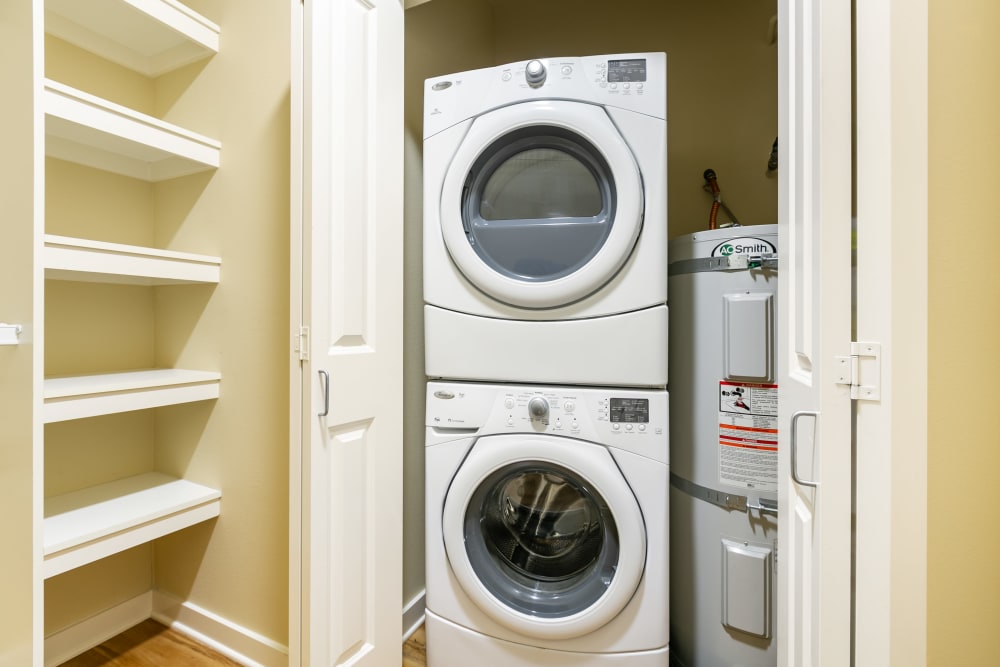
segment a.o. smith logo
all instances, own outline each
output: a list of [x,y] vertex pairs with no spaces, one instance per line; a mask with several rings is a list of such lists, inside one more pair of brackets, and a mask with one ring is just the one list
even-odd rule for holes
[[771,243],[762,239],[750,237],[740,237],[742,238],[731,239],[717,245],[713,250],[711,256],[714,257],[727,257],[733,255],[742,255],[775,253],[777,248]]

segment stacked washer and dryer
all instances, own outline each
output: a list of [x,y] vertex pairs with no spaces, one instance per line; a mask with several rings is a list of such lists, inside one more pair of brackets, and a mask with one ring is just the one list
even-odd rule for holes
[[660,53],[535,60],[429,79],[425,85],[424,148],[424,276],[427,395],[426,446],[427,654],[429,667],[572,665],[576,667],[666,667],[669,661],[668,488],[666,122],[666,56]]

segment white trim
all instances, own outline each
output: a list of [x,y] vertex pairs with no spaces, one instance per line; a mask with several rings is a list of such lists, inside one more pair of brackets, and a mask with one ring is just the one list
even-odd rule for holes
[[892,664],[922,667],[927,663],[925,642],[927,623],[927,383],[928,138],[928,0],[873,0],[857,4],[856,27],[857,71],[857,183],[858,251],[857,338],[883,343],[881,402],[859,401],[856,407],[856,523],[855,666],[868,667]]
[[69,627],[52,634],[44,640],[45,667],[54,667],[102,643],[149,618],[153,619],[208,646],[247,667],[288,667],[288,649],[279,643],[189,602],[185,602],[159,591],[148,591]]
[[234,660],[249,667],[288,667],[288,647],[189,602],[179,600],[163,592],[154,591],[151,618],[195,639]]
[[424,588],[404,606],[402,615],[403,643],[418,630],[420,626],[424,623],[426,607],[426,591]]
[[303,314],[302,301],[304,293],[303,278],[304,267],[303,232],[304,181],[303,164],[306,147],[304,143],[304,3],[299,0],[289,0],[291,17],[290,54],[291,65],[290,88],[290,220],[289,333],[290,339],[299,341],[297,347],[303,347],[297,354],[291,349],[288,357],[289,415],[289,498],[288,622],[289,666],[300,667],[302,660],[302,627],[303,513],[302,452],[303,443],[302,394],[302,355],[307,355],[309,342],[300,336]]
[[145,620],[150,617],[153,605],[153,594],[151,590],[142,594],[44,638],[44,667],[54,667],[98,645]]

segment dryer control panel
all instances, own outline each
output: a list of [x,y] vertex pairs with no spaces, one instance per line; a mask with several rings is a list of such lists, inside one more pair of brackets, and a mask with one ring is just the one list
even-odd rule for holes
[[540,99],[572,100],[620,108],[666,120],[666,53],[629,53],[623,54],[576,57],[550,57],[517,62],[426,79],[424,90],[424,135],[425,139],[453,125],[500,107]]
[[667,462],[668,446],[668,393],[664,390],[642,390],[516,385],[475,384],[451,382],[430,382],[427,391],[427,427],[442,433],[454,431],[465,436],[473,432],[479,435],[502,433],[543,433],[574,438],[623,449],[663,462]]

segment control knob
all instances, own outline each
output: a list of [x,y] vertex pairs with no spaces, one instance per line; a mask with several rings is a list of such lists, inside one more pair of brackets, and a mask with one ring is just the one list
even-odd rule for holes
[[540,87],[545,81],[547,74],[546,68],[542,62],[538,60],[533,60],[527,63],[525,70],[525,77],[528,84],[533,87]]
[[549,404],[546,399],[540,396],[536,396],[531,398],[528,404],[528,412],[532,419],[545,419],[549,413]]

